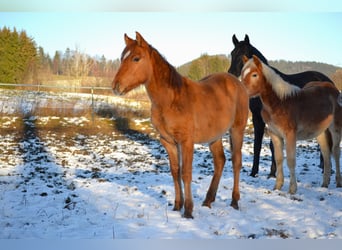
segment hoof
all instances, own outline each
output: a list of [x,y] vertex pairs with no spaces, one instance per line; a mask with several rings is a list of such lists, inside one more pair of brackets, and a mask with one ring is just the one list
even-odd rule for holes
[[183,205],[182,203],[176,202],[175,203],[173,209],[173,211],[180,211],[182,209]]
[[238,210],[239,209],[238,202],[233,200],[232,201],[230,205],[231,206],[235,209]]
[[270,173],[267,178],[268,179],[272,178],[276,178],[276,175],[272,173]]
[[187,219],[194,219],[194,216],[193,218],[192,213],[186,212],[184,212],[183,217]]
[[211,202],[205,201],[202,203],[202,206],[209,207],[207,208],[211,208]]
[[180,211],[182,209],[178,207],[179,206],[174,206],[173,211]]
[[255,178],[258,177],[258,173],[251,172],[250,175],[250,176]]

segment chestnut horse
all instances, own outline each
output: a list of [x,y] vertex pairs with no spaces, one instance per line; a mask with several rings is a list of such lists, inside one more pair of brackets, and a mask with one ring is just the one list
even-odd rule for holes
[[287,164],[290,171],[290,180],[289,193],[294,194],[297,189],[297,183],[295,173],[295,169],[296,161],[295,157],[296,151],[296,141],[310,139],[316,137],[321,149],[324,161],[323,187],[329,187],[331,171],[330,156],[332,154],[334,158],[336,166],[336,187],[342,187],[342,183],[340,171],[340,145],[342,129],[342,108],[338,101],[342,95],[336,87],[329,82],[311,82],[305,85],[302,89],[283,80],[272,68],[261,62],[257,56],[253,56],[252,60],[244,57],[245,63],[241,72],[242,82],[245,86],[250,97],[260,96],[263,107],[261,114],[263,119],[269,128],[270,134],[274,144],[275,158],[277,170],[275,189],[281,189],[284,183],[283,168],[283,147],[285,142]]
[[[254,148],[253,165],[252,170],[250,175],[254,177],[258,174],[259,168],[259,162],[263,136],[264,134],[265,124],[261,116],[262,103],[259,97],[254,98],[250,98],[249,105],[252,115],[252,120],[254,128]],[[242,59],[244,55],[250,58],[254,55],[258,56],[261,61],[267,65],[268,65],[267,59],[263,56],[259,50],[257,49],[250,43],[248,35],[245,35],[244,40],[239,41],[234,34],[232,38],[234,48],[231,53],[231,65],[228,72],[236,76],[240,76],[243,65]],[[316,71],[307,71],[295,74],[285,74],[274,68],[272,69],[284,80],[301,88],[307,83],[313,81],[326,81],[333,83],[328,77],[321,73]],[[270,146],[272,154],[272,163],[270,172],[269,177],[275,177],[276,171],[273,149],[273,145],[271,140]],[[321,161],[320,165],[323,166],[322,153],[321,156]]]
[[[236,77],[227,73],[221,73],[208,76],[197,83],[181,76],[160,54],[157,50],[147,43],[140,34],[136,31],[136,40],[131,39],[125,33],[124,38],[126,46],[122,53],[120,67],[113,81],[112,86],[115,94],[122,95],[142,84],[144,85],[151,101],[151,113],[152,123],[160,134],[160,141],[167,151],[169,157],[170,167],[174,183],[175,193],[174,211],[180,211],[184,204],[184,217],[192,219],[193,205],[191,186],[192,178],[192,166],[194,147],[194,143],[209,143],[209,147],[213,156],[214,166],[214,174],[203,205],[210,207],[215,198],[225,162],[225,157],[222,142],[222,137],[229,128],[232,144],[232,157],[234,177],[231,206],[238,210],[238,202],[240,198],[239,185],[240,171],[242,164],[242,155],[241,151],[244,131],[248,115],[248,97],[246,89]],[[184,185],[184,199],[181,180]]]

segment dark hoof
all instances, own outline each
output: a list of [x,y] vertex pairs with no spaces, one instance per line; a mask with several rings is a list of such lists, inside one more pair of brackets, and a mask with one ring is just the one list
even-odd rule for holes
[[214,199],[210,198],[207,198],[203,201],[202,206],[205,206],[211,208],[212,201],[213,203],[215,201],[215,197]]
[[238,210],[239,209],[238,202],[236,201],[232,201],[230,205],[235,209]]
[[173,211],[180,211],[182,209],[183,205],[183,203],[175,202],[174,204]]
[[267,178],[268,179],[272,178],[276,178],[276,175],[272,173],[270,173]]
[[255,173],[251,172],[250,176],[255,178],[258,177],[258,173]]
[[211,208],[211,203],[207,202],[203,202],[202,205],[203,206],[210,208]]
[[184,212],[183,217],[187,219],[194,219],[194,218],[191,213]]

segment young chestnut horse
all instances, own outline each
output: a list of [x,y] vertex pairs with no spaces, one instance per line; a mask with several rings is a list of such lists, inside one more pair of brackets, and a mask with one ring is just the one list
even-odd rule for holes
[[[254,177],[258,174],[259,168],[259,162],[263,136],[264,134],[265,124],[261,116],[262,103],[259,97],[251,98],[249,105],[252,115],[252,120],[254,128],[254,148],[253,165],[252,170],[250,175]],[[234,34],[232,38],[234,48],[231,53],[231,65],[228,72],[236,76],[240,76],[243,65],[242,59],[244,55],[250,58],[255,54],[264,64],[268,65],[267,59],[262,55],[260,51],[250,44],[248,35],[245,35],[245,39],[239,42]],[[328,77],[323,74],[316,71],[306,71],[301,73],[295,74],[285,74],[281,72],[274,68],[272,68],[282,79],[301,88],[307,83],[313,81],[327,81],[333,83]],[[275,177],[276,171],[272,141],[271,141],[270,145],[272,154],[272,161],[271,170],[269,176],[271,177]],[[323,167],[322,154],[321,156],[321,164]]]
[[340,172],[340,144],[342,132],[342,108],[338,102],[341,95],[336,87],[329,82],[311,82],[305,85],[302,89],[283,80],[272,68],[261,62],[258,57],[254,56],[252,59],[244,58],[245,64],[242,70],[242,81],[245,86],[250,97],[260,96],[263,107],[261,114],[265,122],[269,127],[270,134],[274,144],[275,156],[277,171],[275,189],[279,189],[283,186],[284,180],[282,164],[283,164],[283,147],[285,139],[287,163],[290,171],[290,182],[289,193],[294,194],[297,189],[297,185],[295,173],[295,167],[296,141],[301,140],[310,139],[316,137],[321,148],[324,161],[323,187],[328,187],[331,173],[330,154],[332,153],[334,157],[336,165],[336,187],[342,187],[342,182]]
[[[203,205],[210,207],[215,198],[225,162],[225,157],[222,142],[222,137],[229,128],[232,144],[232,157],[234,177],[234,182],[231,206],[238,210],[238,201],[240,197],[239,186],[239,179],[242,162],[242,155],[241,151],[244,131],[248,115],[248,96],[245,88],[235,76],[225,73],[210,75],[199,82],[195,82],[183,77],[160,55],[158,51],[148,44],[140,34],[136,31],[136,41],[124,35],[126,46],[122,53],[120,67],[112,83],[114,92],[119,95],[124,94],[138,86],[144,84],[152,104],[151,111],[152,123],[160,134],[160,141],[167,151],[169,156],[170,166],[175,188],[175,199],[174,210],[178,211],[184,206],[184,217],[192,219],[193,204],[191,188],[194,143],[209,143],[209,147],[213,156],[214,166],[214,174]],[[183,196],[181,179],[183,180],[185,200]]]

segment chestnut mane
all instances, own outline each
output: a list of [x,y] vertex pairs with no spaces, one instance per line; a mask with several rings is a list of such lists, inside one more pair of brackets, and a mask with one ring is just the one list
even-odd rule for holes
[[155,64],[160,66],[154,68],[155,71],[166,80],[171,88],[179,89],[182,87],[183,83],[183,78],[171,64],[159,53],[157,49],[150,45],[151,53],[151,55],[154,59]]

